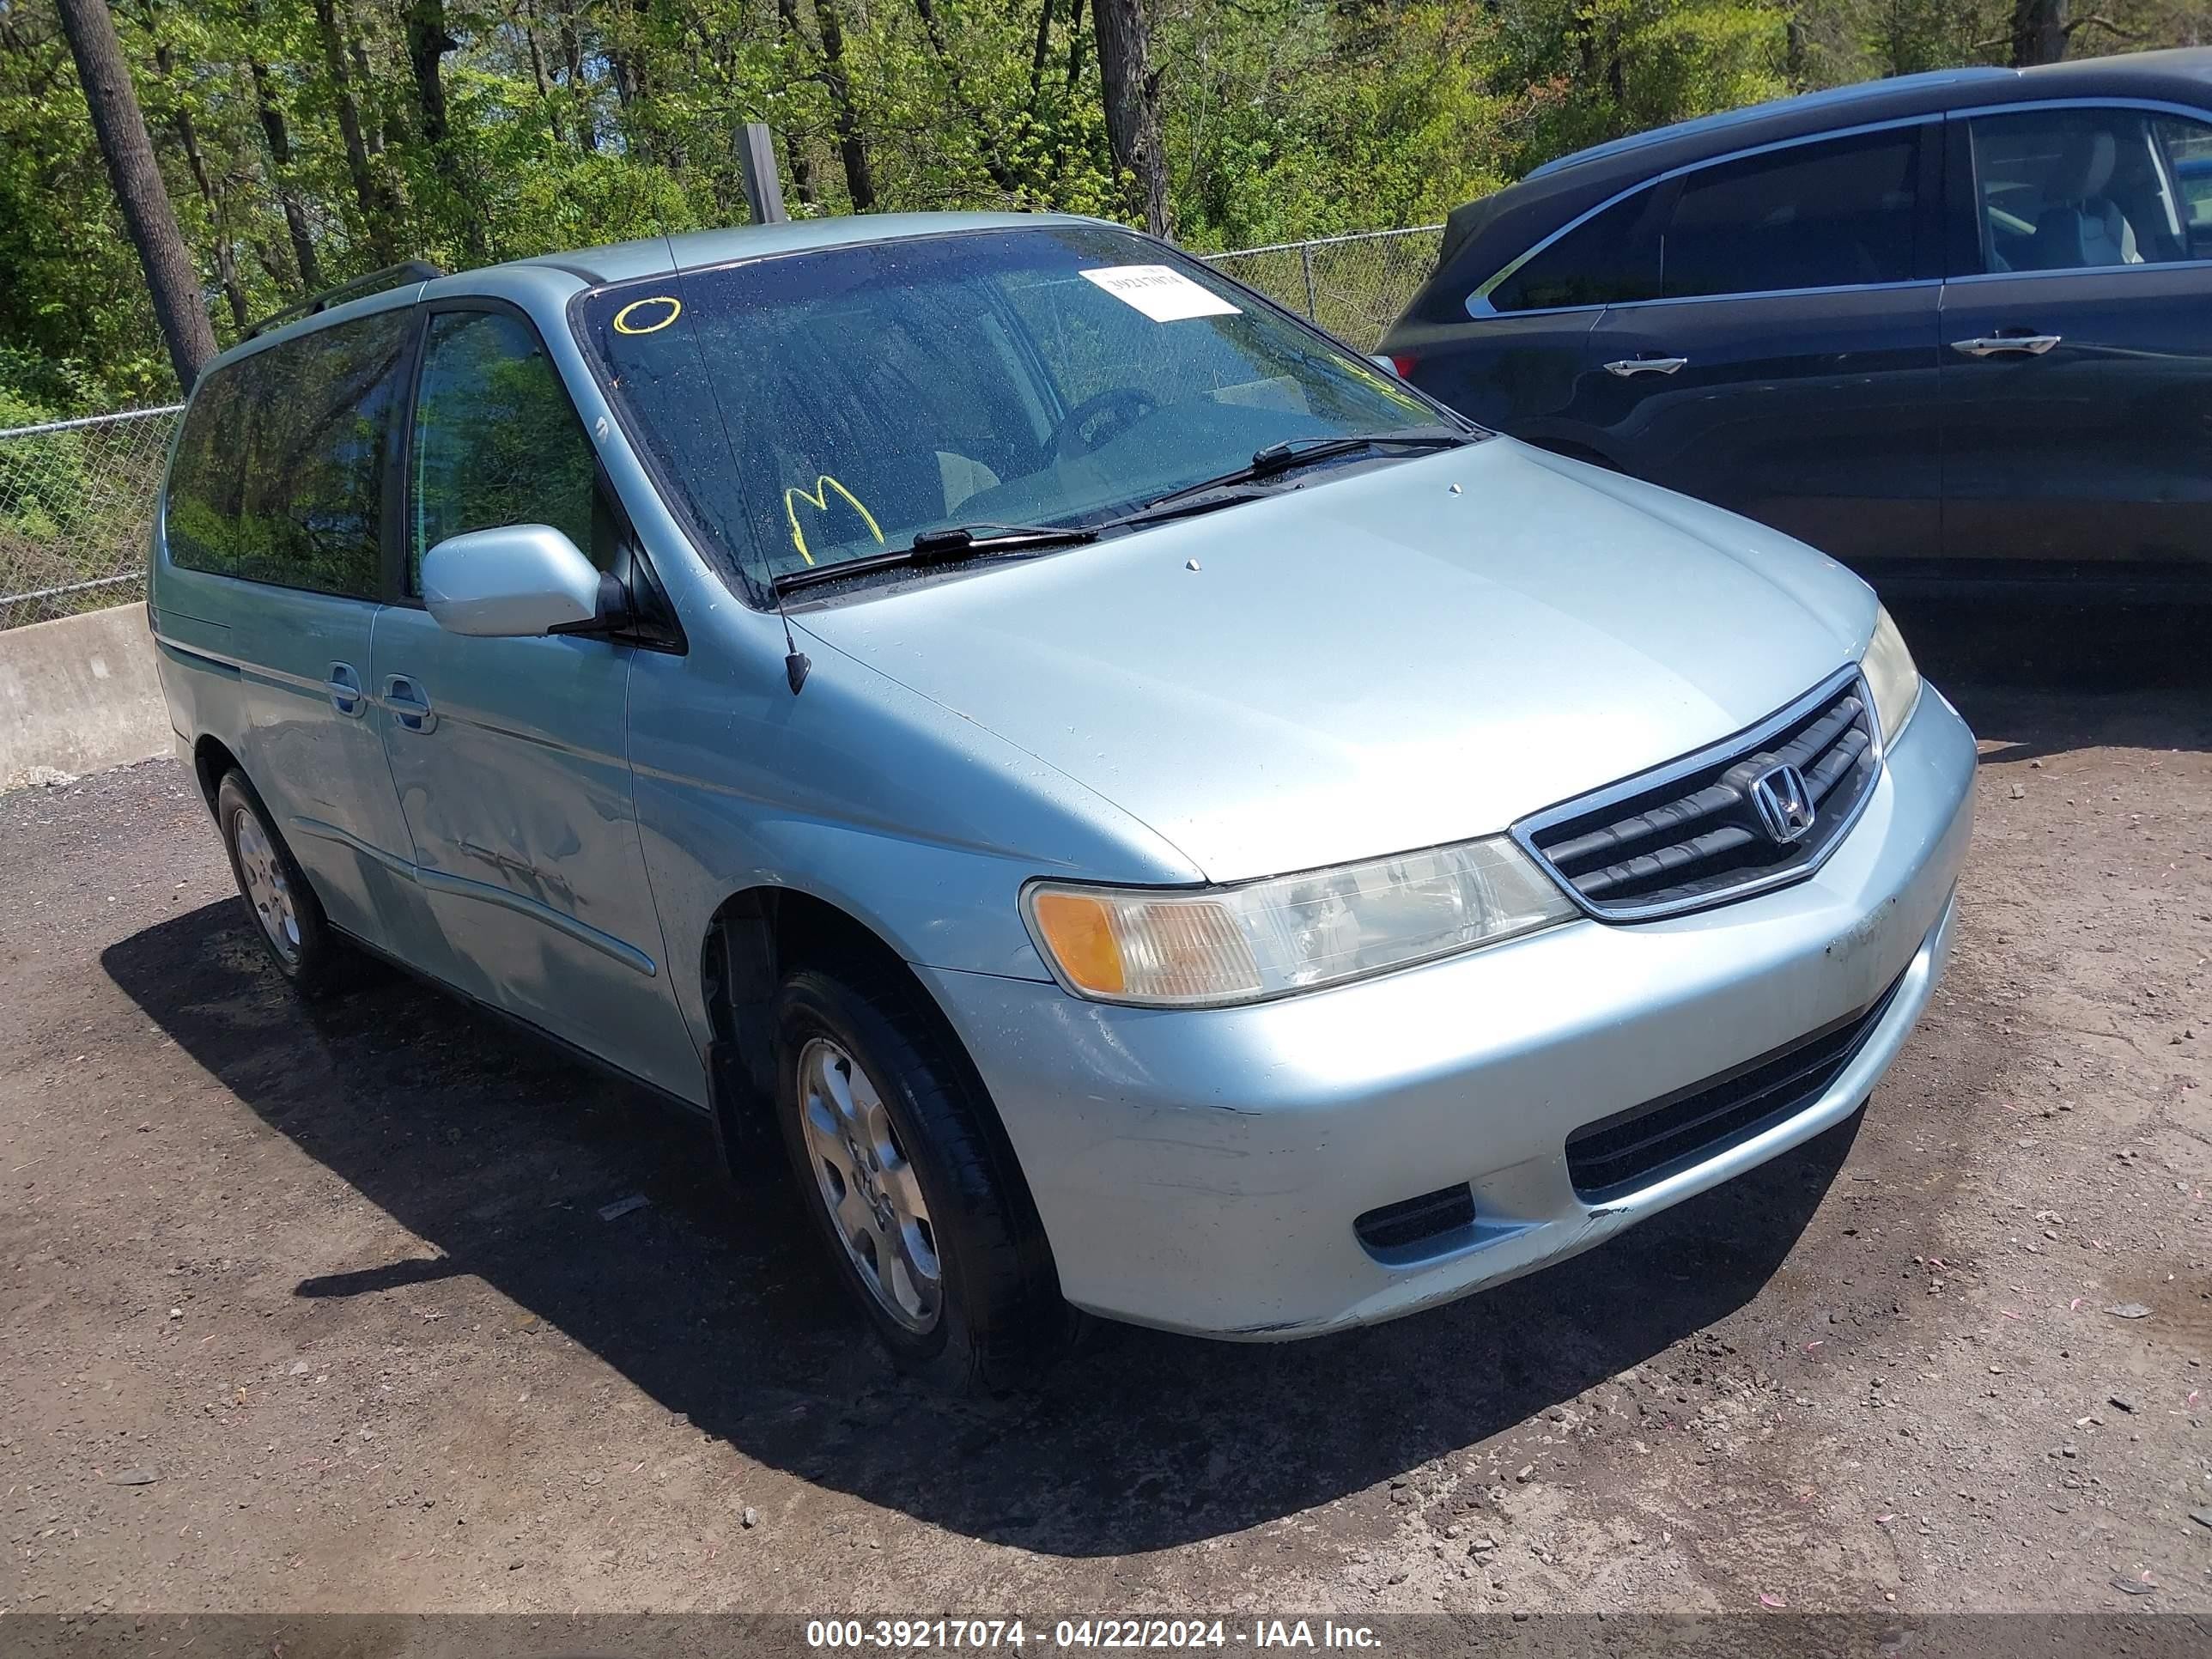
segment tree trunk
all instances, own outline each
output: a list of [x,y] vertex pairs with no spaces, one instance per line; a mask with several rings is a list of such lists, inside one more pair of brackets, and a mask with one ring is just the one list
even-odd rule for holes
[[979,135],[979,157],[997,190],[1011,198],[1020,195],[1021,179],[1004,161],[1004,144],[979,106],[967,94],[957,56],[949,48],[932,0],[914,0],[933,52],[945,75],[953,105]]
[[842,26],[835,0],[816,0],[817,17],[821,33],[824,64],[824,77],[832,100],[833,118],[854,211],[872,211],[876,201],[871,170],[844,59]]
[[274,96],[268,70],[258,58],[249,58],[246,64],[254,91],[259,122],[270,157],[272,182],[282,209],[304,290],[309,294],[319,292],[324,287],[317,256],[302,205],[291,178],[292,152],[286,123]]
[[553,100],[551,84],[539,41],[538,21],[533,11],[525,7],[520,15],[519,22],[526,40],[535,88],[542,106],[546,112],[550,137],[556,144],[564,143],[566,137],[558,107]]
[[2069,40],[2068,0],[2015,0],[2012,18],[2012,65],[2021,69],[2063,60],[2065,55]]
[[[786,154],[793,177],[795,192],[803,204],[811,209],[817,204],[811,160],[806,153],[801,136],[787,131],[783,135]],[[801,46],[804,38],[800,29],[797,0],[775,0],[781,35],[787,46]]]
[[336,0],[313,0],[315,14],[355,196],[372,249],[380,264],[391,264],[396,257],[391,233],[395,207],[373,172],[337,16]]
[[459,210],[461,239],[467,256],[473,264],[487,263],[490,252],[471,192],[453,149],[441,70],[441,57],[460,45],[447,30],[443,0],[408,0],[404,14],[406,41],[420,115],[420,134],[429,149],[434,170],[451,191]]
[[[187,104],[179,94],[171,112],[170,121],[197,189],[208,212],[219,282],[236,326],[241,334],[250,323],[248,301],[238,276],[234,248],[223,222],[223,199],[198,142],[197,128]],[[173,52],[157,35],[153,42],[157,72],[165,83],[176,84]],[[155,12],[149,5],[143,20],[150,35],[155,35]]]
[[1034,40],[1029,81],[1028,110],[1033,118],[1041,96],[1042,78],[1049,54],[1051,24],[1054,10],[1054,0],[1041,0],[1037,27]]
[[56,0],[107,170],[147,280],[153,306],[179,384],[188,392],[216,348],[197,276],[165,190],[106,0]]
[[590,103],[590,88],[583,70],[583,46],[574,14],[563,11],[558,31],[568,91],[574,104],[574,129],[579,147],[588,153],[599,149],[596,115]]
[[373,70],[349,4],[344,16],[347,51],[353,67],[355,80],[364,88],[381,113],[379,125],[369,127],[364,134],[366,146],[370,155],[380,155],[387,146],[396,149],[405,143],[405,129],[392,100],[381,95],[377,77]]
[[1159,73],[1149,63],[1149,30],[1142,0],[1096,0],[1092,7],[1108,135],[1115,162],[1134,174],[1147,228],[1156,236],[1169,236],[1172,228],[1158,111]]

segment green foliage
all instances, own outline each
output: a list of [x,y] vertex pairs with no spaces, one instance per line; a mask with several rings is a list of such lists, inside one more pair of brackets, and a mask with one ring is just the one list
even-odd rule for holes
[[[772,125],[793,215],[850,211],[858,182],[880,209],[1036,208],[1129,216],[1133,181],[1116,175],[1105,132],[1090,0],[112,0],[149,131],[221,338],[303,295],[301,244],[325,283],[411,256],[454,266],[744,219],[734,140],[744,120]],[[2011,0],[1147,0],[1178,237],[1208,250],[1428,222],[1571,147],[1813,86],[2010,55]],[[174,396],[135,252],[125,234],[51,0],[0,0],[0,390],[66,413]],[[2205,0],[2111,0],[2075,9],[2075,53],[2175,43],[2203,33]]]

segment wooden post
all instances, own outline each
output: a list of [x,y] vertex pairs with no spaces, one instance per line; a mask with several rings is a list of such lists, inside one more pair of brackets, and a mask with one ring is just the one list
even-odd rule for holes
[[740,131],[738,155],[743,178],[743,184],[752,222],[757,224],[783,222],[789,218],[783,204],[772,135],[767,124],[746,123]]

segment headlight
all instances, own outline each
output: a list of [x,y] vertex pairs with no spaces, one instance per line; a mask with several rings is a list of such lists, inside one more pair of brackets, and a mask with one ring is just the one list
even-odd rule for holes
[[1885,747],[1893,739],[1917,705],[1923,682],[1906,644],[1886,607],[1880,607],[1873,635],[1863,658],[1862,668],[1872,694]]
[[1036,882],[1022,895],[1025,915],[1040,952],[1066,990],[1097,1000],[1152,1006],[1212,1006],[1257,1000],[1365,976],[1493,943],[1571,918],[1577,909],[1508,839],[1491,838],[1232,886],[1190,890],[1130,889]]

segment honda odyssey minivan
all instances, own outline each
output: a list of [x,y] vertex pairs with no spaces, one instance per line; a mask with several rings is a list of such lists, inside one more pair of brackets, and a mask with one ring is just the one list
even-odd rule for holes
[[1863,584],[1825,556],[1741,518],[1472,427],[1365,359],[1159,241],[1070,216],[878,216],[698,234],[441,276],[410,269],[325,297],[213,364],[182,421],[153,538],[150,610],[172,719],[276,969],[309,994],[331,988],[355,951],[388,958],[703,1116],[737,1173],[785,1165],[853,1303],[901,1364],[954,1383],[1018,1382],[1051,1358],[1079,1310],[1194,1334],[1280,1340],[1395,1316],[1536,1268],[1765,1161],[1856,1111],[1905,1041],[1943,967],[1968,836],[1974,743]]

